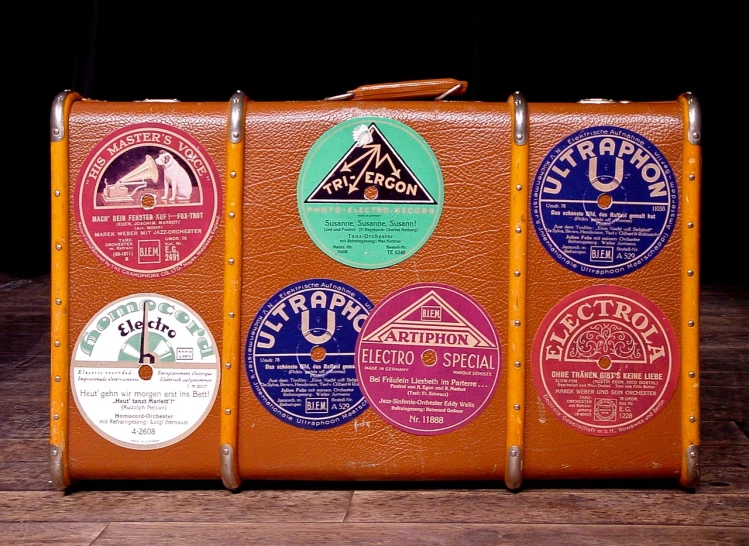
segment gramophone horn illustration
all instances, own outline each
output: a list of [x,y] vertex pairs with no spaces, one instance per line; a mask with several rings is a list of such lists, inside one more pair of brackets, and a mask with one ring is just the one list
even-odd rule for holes
[[105,178],[105,187],[102,193],[102,198],[105,204],[122,203],[135,203],[133,196],[138,190],[147,187],[149,181],[158,181],[159,174],[158,167],[153,159],[150,155],[146,155],[144,161],[119,179],[113,184],[108,184]]

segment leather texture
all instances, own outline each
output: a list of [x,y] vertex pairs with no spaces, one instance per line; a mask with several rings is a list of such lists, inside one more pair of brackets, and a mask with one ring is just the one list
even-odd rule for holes
[[[370,408],[352,422],[324,430],[309,430],[287,425],[266,411],[252,391],[245,373],[241,371],[237,454],[241,479],[378,480],[503,479],[505,470],[507,333],[511,122],[508,104],[452,101],[366,101],[352,103],[330,102],[247,103],[245,124],[244,221],[240,331],[246,335],[255,316],[270,297],[289,284],[314,277],[342,281],[366,295],[375,305],[391,292],[414,283],[435,282],[453,286],[473,296],[491,316],[502,344],[502,374],[494,397],[474,421],[450,433],[423,436],[406,433],[386,423]],[[382,269],[356,269],[328,257],[312,242],[299,217],[296,195],[298,176],[308,151],[323,134],[340,122],[367,115],[395,119],[417,132],[432,149],[443,172],[445,204],[433,235],[415,254],[404,261]],[[606,438],[589,436],[573,430],[554,417],[538,397],[529,365],[526,370],[524,476],[529,479],[586,478],[675,478],[680,470],[680,397],[678,388],[665,409],[648,423],[624,435]],[[102,265],[83,241],[73,218],[76,195],[71,186],[70,259],[70,340],[76,341],[87,321],[107,303],[133,293],[154,292],[179,299],[197,311],[212,331],[221,355],[224,219],[204,253],[190,267],[161,279],[130,279]],[[69,469],[72,479],[219,479],[220,396],[202,426],[179,443],[156,450],[133,450],[115,445],[91,430],[70,396]],[[534,336],[547,312],[564,296],[592,284],[615,284],[636,290],[661,308],[680,336],[680,227],[678,222],[665,248],[647,266],[617,279],[598,280],[573,273],[556,262],[542,246],[529,221],[527,264],[527,352],[530,356]],[[72,108],[70,119],[70,179],[73,186],[85,159],[102,138],[125,125],[156,121],[179,127],[197,139],[208,151],[222,176],[226,173],[227,103],[117,103],[78,101]],[[589,126],[612,124],[638,132],[657,145],[681,180],[683,124],[677,101],[660,103],[598,104],[529,104],[530,148],[529,184],[548,151],[565,136]],[[353,92],[358,98],[418,98],[461,82],[447,79],[363,87]]]
[[[70,338],[72,347],[86,324],[104,306],[122,297],[139,293],[156,293],[179,300],[198,312],[212,333],[220,355],[221,343],[223,288],[223,219],[219,220],[217,231],[205,251],[188,267],[163,279],[141,279],[129,277],[112,270],[97,259],[81,237],[73,212],[76,202],[75,182],[85,160],[98,143],[110,134],[126,126],[142,123],[161,123],[180,128],[194,137],[209,153],[223,177],[226,159],[227,119],[227,103],[132,102],[124,103],[85,100],[74,103],[70,116],[70,265]],[[69,401],[70,412],[69,439],[69,471],[72,479],[219,479],[219,444],[220,406],[218,400],[202,424],[182,442],[154,450],[136,450],[118,446],[99,435],[85,422],[71,394]]]
[[[309,278],[327,278],[342,281],[366,295],[375,305],[394,290],[419,282],[437,282],[453,286],[473,296],[490,315],[503,340],[507,314],[507,221],[510,195],[506,191],[510,165],[510,128],[507,104],[466,104],[458,101],[418,102],[307,103],[247,103],[245,133],[246,160],[244,206],[246,222],[243,250],[242,331],[247,333],[258,310],[268,298],[290,283]],[[387,268],[368,270],[349,267],[323,254],[312,242],[300,220],[296,204],[297,178],[308,151],[320,136],[340,122],[362,116],[383,116],[402,122],[417,132],[431,147],[441,167],[444,180],[445,205],[435,231],[423,247],[407,260]],[[324,430],[308,430],[286,425],[262,407],[245,379],[240,386],[239,463],[241,478],[360,479],[502,479],[505,465],[504,387],[501,383],[490,403],[473,422],[448,434],[423,436],[407,433],[385,422],[370,407],[350,423]]]
[[[681,398],[678,387],[665,409],[644,425],[621,435],[605,438],[586,435],[571,429],[553,416],[538,395],[530,373],[526,377],[526,440],[524,464],[524,476],[529,479],[596,478],[678,478],[681,461],[680,413]],[[648,298],[660,308],[680,339],[681,271],[681,230],[679,217],[669,240],[657,257],[638,270],[610,280],[599,280],[572,272],[555,261],[542,245],[535,233],[530,233],[528,238],[527,355],[531,354],[532,341],[544,316],[563,297],[584,287],[601,284],[611,284],[629,288]],[[529,104],[530,136],[529,175],[533,177],[548,151],[562,139],[579,130],[602,125],[614,125],[640,134],[655,144],[662,152],[675,172],[676,180],[681,181],[684,127],[678,102],[656,103],[568,104]]]

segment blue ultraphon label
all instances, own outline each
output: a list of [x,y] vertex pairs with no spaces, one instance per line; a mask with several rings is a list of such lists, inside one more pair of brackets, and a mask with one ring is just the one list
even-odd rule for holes
[[677,185],[673,171],[665,157],[653,143],[633,131],[613,126],[597,126],[573,133],[558,143],[543,160],[534,179],[531,197],[531,212],[536,231],[542,243],[555,260],[568,269],[587,276],[605,278],[622,276],[642,267],[660,253],[670,236],[676,222],[678,204]]
[[265,408],[283,422],[305,429],[326,429],[343,424],[351,420],[368,407],[357,382],[354,356],[355,344],[361,328],[373,305],[364,295],[348,285],[328,279],[308,279],[287,286],[271,297],[256,315],[247,336],[245,355],[247,376],[253,391]]

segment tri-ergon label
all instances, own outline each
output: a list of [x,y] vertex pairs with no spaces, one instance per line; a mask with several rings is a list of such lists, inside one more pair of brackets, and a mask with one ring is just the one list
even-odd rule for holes
[[343,283],[327,279],[309,279],[286,286],[269,299],[255,316],[246,339],[245,358],[247,376],[253,391],[264,408],[284,423],[306,429],[325,429],[345,424],[353,419],[368,407],[358,385],[354,360],[355,343],[363,324],[373,307],[372,303],[356,289]]
[[656,257],[668,240],[675,226],[678,206],[677,186],[674,172],[662,152],[645,137],[627,129],[611,126],[596,126],[573,133],[561,141],[546,155],[535,176],[531,194],[531,211],[536,232],[542,244],[555,260],[568,269],[587,276],[602,278],[618,277],[639,269]]
[[607,285],[587,287],[567,296],[550,310],[539,327],[533,343],[532,356],[533,379],[539,396],[550,410],[566,425],[583,433],[595,436],[611,436],[623,434],[646,424],[663,410],[675,391],[680,369],[680,354],[675,332],[661,310],[646,297],[633,290],[618,286]]
[[182,302],[159,294],[143,293],[124,297],[102,308],[83,329],[74,348],[70,372],[73,397],[85,421],[100,435],[119,446],[141,450],[161,448],[171,445],[189,436],[206,418],[217,396],[220,379],[219,359],[214,338],[200,316]]
[[458,289],[443,284],[426,283],[408,286],[395,292],[379,303],[365,324],[356,345],[356,363],[359,380],[366,397],[372,407],[384,420],[403,431],[420,435],[431,435],[447,433],[467,425],[482,412],[495,392],[501,372],[501,354],[499,338],[491,318],[476,300]]
[[346,265],[366,269],[384,268],[399,263],[416,253],[432,235],[441,214],[444,190],[441,169],[433,151],[423,138],[410,127],[393,119],[377,117],[360,117],[340,123],[321,136],[308,152],[299,176],[297,192],[299,212],[306,231],[317,246],[330,257]]

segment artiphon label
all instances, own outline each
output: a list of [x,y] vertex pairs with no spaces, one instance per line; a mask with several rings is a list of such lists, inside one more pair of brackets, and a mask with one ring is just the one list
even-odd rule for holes
[[555,260],[568,269],[587,276],[603,278],[618,277],[639,269],[656,257],[668,241],[676,222],[678,203],[676,179],[672,169],[662,152],[651,142],[635,132],[612,126],[586,128],[570,135],[556,145],[543,160],[534,180],[531,196],[532,217],[538,238]]
[[128,276],[142,278],[160,278],[177,272],[193,263],[206,248],[216,231],[221,212],[222,202],[220,175],[209,154],[195,138],[177,128],[161,124],[135,124],[114,132],[100,142],[85,161],[77,179],[76,223],[82,237],[93,253],[111,269]]
[[444,193],[441,169],[433,152],[423,138],[407,125],[388,118],[364,117],[349,120],[336,126],[321,136],[308,153],[300,173],[297,192],[300,217],[309,235],[318,247],[335,260],[354,267],[369,269],[388,267],[406,259],[418,251],[433,233],[441,213]]
[[661,412],[673,395],[679,375],[680,359],[676,336],[668,320],[658,308],[644,296],[632,290],[617,286],[592,286],[571,294],[552,308],[540,325],[532,348],[533,379],[540,397],[558,418],[568,426],[586,434],[597,436],[611,436],[623,434],[644,425]]
[[217,396],[220,374],[219,360],[213,336],[198,314],[181,302],[158,294],[135,294],[116,301],[105,307],[90,320],[77,340],[71,365],[71,383],[74,399],[85,421],[99,434],[113,443],[127,448],[145,450],[169,446],[189,436],[206,418]]
[[353,419],[368,407],[358,385],[354,361],[354,348],[356,339],[373,306],[365,296],[351,286],[328,279],[309,279],[286,286],[267,301],[254,318],[246,340],[245,359],[248,380],[257,398],[270,413],[283,422],[301,428],[317,430],[343,425]]
[[358,338],[356,350],[356,367],[361,387],[372,408],[386,421],[404,431],[421,435],[432,435],[446,433],[464,426],[476,418],[489,402],[497,387],[501,368],[499,339],[491,319],[478,302],[458,289],[445,285],[429,283],[409,286],[393,293],[376,306]]

